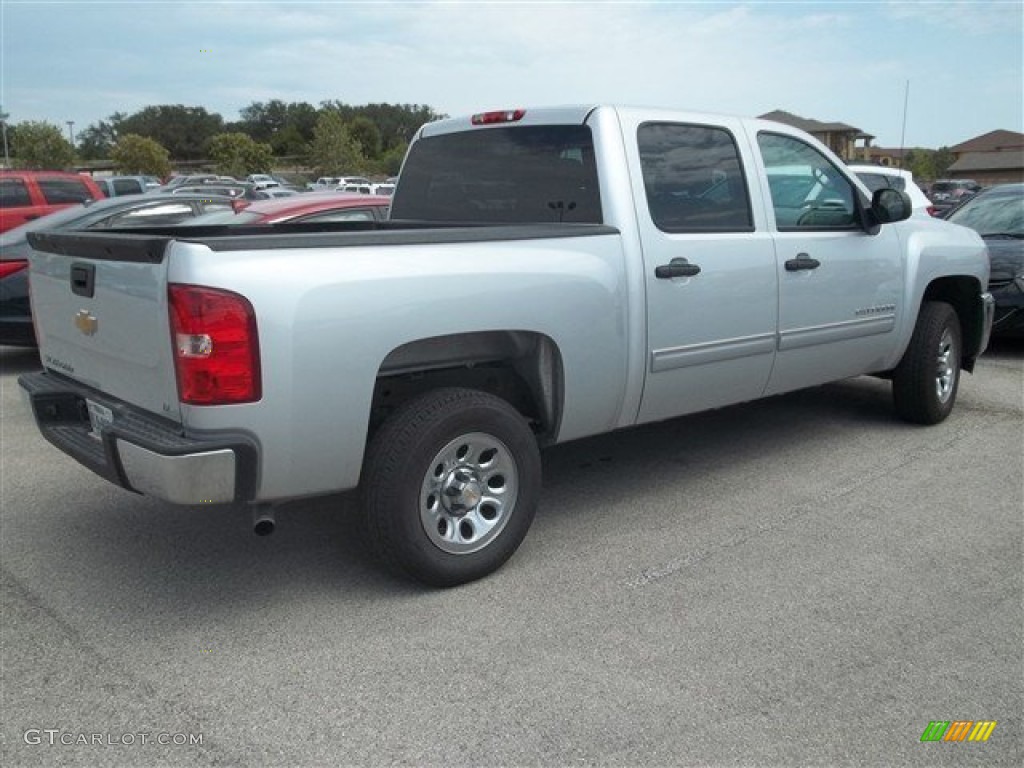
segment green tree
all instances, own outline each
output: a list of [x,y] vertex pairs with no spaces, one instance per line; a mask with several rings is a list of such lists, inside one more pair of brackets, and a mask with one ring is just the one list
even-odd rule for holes
[[177,160],[203,160],[207,144],[212,137],[223,131],[224,120],[218,113],[208,113],[203,107],[188,107],[181,105],[158,105],[147,107],[131,115],[112,122],[115,131],[120,135],[131,133],[154,139],[168,150],[171,157]]
[[381,150],[382,142],[380,132],[375,123],[367,117],[360,115],[353,118],[348,125],[350,136],[359,144],[362,154],[371,161],[379,157]]
[[127,134],[120,137],[109,153],[110,159],[114,162],[115,168],[120,173],[153,175],[162,178],[171,174],[171,167],[168,150],[152,139],[132,134]]
[[389,176],[394,176],[398,175],[408,147],[404,142],[388,150],[381,155],[379,165],[382,172]]
[[361,106],[352,106],[335,100],[321,102],[321,111],[335,111],[347,122],[358,116],[366,117],[376,125],[380,133],[382,150],[387,151],[400,144],[409,142],[417,129],[425,123],[446,117],[427,106],[422,105],[374,103]]
[[336,175],[359,173],[363,172],[367,163],[358,143],[352,138],[345,123],[336,111],[326,111],[318,118],[310,155],[310,162],[317,175]]
[[62,134],[61,130],[55,125],[41,121],[25,121],[15,125],[9,136],[11,154],[19,167],[30,169],[62,170],[71,167],[75,161],[75,151],[71,144]]
[[116,113],[106,121],[102,120],[88,126],[78,133],[78,151],[81,157],[87,160],[108,159],[118,137],[115,127],[115,123],[123,118],[124,114]]
[[284,103],[280,100],[272,100],[266,103],[255,102],[240,110],[241,121],[229,125],[230,130],[244,132],[257,141],[270,143],[276,154],[302,154],[309,150],[307,145],[312,141],[318,114],[317,109],[309,103],[301,102]]
[[253,173],[265,173],[270,171],[273,160],[272,150],[268,144],[256,142],[245,133],[235,132],[219,134],[210,140],[208,146],[208,157],[213,162],[217,173],[241,177]]
[[275,156],[300,156],[307,155],[310,150],[310,142],[302,134],[296,125],[289,125],[273,135],[270,140],[270,145]]

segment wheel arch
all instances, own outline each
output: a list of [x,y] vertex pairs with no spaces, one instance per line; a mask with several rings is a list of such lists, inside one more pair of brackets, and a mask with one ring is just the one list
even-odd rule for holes
[[940,301],[950,304],[956,313],[960,324],[963,349],[960,364],[963,369],[972,373],[983,343],[984,316],[980,297],[982,290],[980,282],[974,276],[960,275],[935,278],[929,283],[922,297],[922,303],[929,301]]
[[465,387],[490,392],[506,400],[529,420],[540,442],[546,444],[556,440],[561,422],[564,398],[564,370],[562,356],[556,342],[546,334],[523,330],[487,330],[427,337],[407,342],[390,351],[382,361],[377,372],[371,409],[370,437],[391,411],[407,400],[432,389],[449,386]]

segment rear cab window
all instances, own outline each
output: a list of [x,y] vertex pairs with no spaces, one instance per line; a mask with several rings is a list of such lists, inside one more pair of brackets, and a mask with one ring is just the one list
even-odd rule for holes
[[535,126],[498,127],[422,138],[414,143],[402,171],[402,182],[396,190],[390,217],[396,219],[475,223],[603,223],[592,132],[587,125],[544,125]]

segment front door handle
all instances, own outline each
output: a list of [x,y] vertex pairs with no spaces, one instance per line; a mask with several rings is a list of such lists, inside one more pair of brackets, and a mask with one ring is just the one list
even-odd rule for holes
[[788,260],[784,263],[785,269],[789,271],[813,270],[819,267],[820,263],[818,260],[811,258],[805,253],[799,253],[796,258]]
[[655,270],[656,277],[660,279],[668,279],[682,277],[691,277],[700,273],[701,269],[698,265],[691,264],[684,258],[673,258],[669,264],[661,265],[657,266]]

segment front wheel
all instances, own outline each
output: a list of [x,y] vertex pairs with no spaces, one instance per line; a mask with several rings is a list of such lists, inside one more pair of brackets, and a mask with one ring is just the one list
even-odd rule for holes
[[498,569],[519,547],[532,521],[539,498],[541,466],[538,445],[525,419],[503,399],[472,389],[446,388],[428,392],[404,404],[380,428],[368,449],[362,486],[363,507],[369,541],[377,556],[394,571],[433,586],[452,586],[478,579]]
[[934,424],[943,421],[952,411],[958,390],[961,356],[961,332],[958,317],[952,306],[943,302],[925,302],[922,306],[909,346],[892,375],[894,403],[898,415],[905,420],[921,424]]

